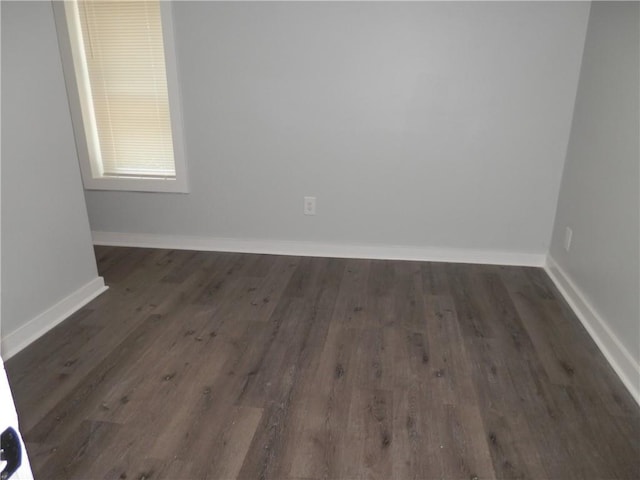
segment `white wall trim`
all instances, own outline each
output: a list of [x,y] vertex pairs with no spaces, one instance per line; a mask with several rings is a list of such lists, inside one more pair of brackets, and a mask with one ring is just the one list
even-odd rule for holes
[[616,373],[640,406],[640,364],[631,355],[608,325],[607,321],[603,318],[590,303],[586,296],[570,277],[549,254],[545,266],[545,270],[558,289],[584,326]]
[[425,261],[437,261],[459,263],[468,263],[533,266],[542,267],[545,261],[545,255],[541,253],[534,253],[465,249],[387,245],[369,245],[322,243],[299,241],[244,239],[216,237],[158,235],[92,231],[94,245],[100,245],[211,251],[325,257]]
[[2,354],[5,361],[26,347],[81,308],[109,288],[105,286],[103,277],[96,277],[45,311],[2,338]]

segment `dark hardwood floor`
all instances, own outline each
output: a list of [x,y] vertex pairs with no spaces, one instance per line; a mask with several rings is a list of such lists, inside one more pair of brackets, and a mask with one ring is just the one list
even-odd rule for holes
[[640,479],[640,410],[542,269],[435,263],[357,260],[101,247],[96,248],[99,270],[111,289],[6,363],[36,479],[395,479]]

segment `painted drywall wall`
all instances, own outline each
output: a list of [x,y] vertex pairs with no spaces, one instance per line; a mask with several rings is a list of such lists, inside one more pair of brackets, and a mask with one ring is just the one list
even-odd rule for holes
[[[1,215],[2,275],[2,333],[3,353],[15,351],[16,345],[6,345],[5,341],[31,321],[89,283],[98,278],[74,142],[50,2],[3,2],[1,6],[1,59],[2,90],[1,94],[2,156]],[[14,341],[29,340],[13,336]]]
[[[562,169],[564,161],[588,15],[588,3],[335,2],[315,3],[175,2],[173,10],[191,192],[187,195],[86,191],[86,200],[93,231],[232,238],[323,242],[329,244],[423,246],[547,254]],[[303,216],[303,196],[317,196],[317,216]]]
[[[556,263],[638,365],[640,361],[640,188],[640,3],[593,2],[591,10],[566,164],[563,175],[550,252]],[[568,226],[573,233],[569,252],[564,249],[565,231]],[[630,376],[638,388],[638,373]]]

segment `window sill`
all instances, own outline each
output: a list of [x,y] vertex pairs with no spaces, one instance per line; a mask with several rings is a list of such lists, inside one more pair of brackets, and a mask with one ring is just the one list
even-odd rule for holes
[[146,192],[169,193],[189,193],[188,185],[185,179],[151,178],[107,177],[98,177],[96,178],[84,178],[84,186],[86,190],[108,190],[123,191]]

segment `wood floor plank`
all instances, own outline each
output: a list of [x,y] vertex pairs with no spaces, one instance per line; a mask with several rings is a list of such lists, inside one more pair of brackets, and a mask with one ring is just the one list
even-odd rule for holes
[[395,291],[395,268],[391,263],[377,260],[371,261],[367,283],[367,291],[366,306],[367,310],[366,323],[366,328],[378,328],[393,324],[396,320],[395,313],[396,304],[394,296]]
[[445,405],[447,422],[444,430],[444,450],[448,450],[447,454],[443,456],[447,461],[445,467],[445,478],[495,478],[496,474],[491,460],[487,437],[483,436],[484,428],[480,411],[477,405]]
[[[274,388],[273,381],[264,391],[266,395],[261,402],[265,405],[262,426],[257,433],[239,475],[245,478],[282,478],[287,468],[283,460],[282,447],[288,444],[287,440],[293,437],[292,426],[284,419],[300,407],[304,393],[319,365],[319,359],[328,331],[346,262],[340,259],[313,259],[305,264],[301,263],[297,270],[308,271],[308,275],[301,271],[297,279],[295,273],[291,281],[293,299],[291,303],[296,313],[287,312],[282,322],[281,334],[288,333],[286,340],[288,346],[281,349],[286,350],[279,367],[280,379],[277,374],[268,376],[278,382],[279,388]],[[307,295],[301,296],[303,289],[307,289]],[[269,353],[268,358],[272,357],[273,347]],[[307,318],[307,322],[301,322],[300,318]]]
[[[253,321],[269,321],[278,304],[283,293],[298,265],[298,260],[285,257],[279,257],[271,263],[270,268],[266,269],[265,261],[262,257],[244,273],[243,282],[236,286],[236,291],[230,294],[233,298],[232,302],[227,302],[227,309],[220,313],[230,317],[249,318]],[[261,277],[255,274],[263,271]]]
[[503,266],[302,257],[110,247],[96,247],[97,266],[111,288],[6,363],[35,478],[104,479],[272,479],[276,480],[359,479],[640,479],[640,409],[542,269]]
[[94,462],[97,457],[102,453],[102,446],[115,438],[119,425],[86,420],[81,422],[67,441],[59,446],[55,452],[44,465],[38,467],[38,478],[49,478],[54,479],[79,477],[84,475],[83,471]]
[[429,433],[432,430],[423,431],[421,419],[424,412],[420,403],[418,393],[419,387],[415,385],[407,388],[394,390],[393,409],[393,431],[391,478],[398,478],[416,480],[431,477],[435,478],[433,464],[436,458],[437,451],[434,446],[435,442],[428,442]]
[[395,321],[408,330],[418,332],[422,332],[425,326],[425,317],[423,296],[422,273],[419,262],[398,262],[395,266],[394,298],[395,306],[394,304]]
[[[426,352],[422,354],[423,363],[426,368],[423,375],[431,379],[431,389],[432,395],[438,398],[440,402],[451,405],[462,404],[477,404],[477,395],[474,387],[472,366],[462,332],[460,328],[454,302],[450,295],[425,295],[426,331],[423,338],[428,344]],[[420,352],[413,356],[409,358],[419,358]]]
[[342,407],[349,402],[354,378],[354,369],[350,368],[351,347],[357,334],[355,329],[333,324],[327,336],[320,359],[320,363],[312,380],[312,386],[305,393],[291,419],[298,427],[291,430],[291,447],[283,455],[283,471],[289,477],[312,478],[339,478],[338,474],[343,468],[341,454],[347,446],[343,431],[348,419],[348,410]]
[[340,478],[361,478],[384,479],[391,478],[392,466],[393,418],[393,393],[389,390],[355,388],[349,406],[349,414],[347,428],[348,441],[347,452],[360,461],[350,464],[343,462],[347,468],[342,473]]
[[333,322],[344,324],[353,328],[361,328],[367,321],[368,312],[367,299],[367,281],[369,277],[370,264],[370,260],[348,260],[346,266],[335,307],[334,306]]
[[433,295],[450,294],[451,288],[449,277],[449,272],[451,268],[450,264],[439,262],[420,262],[420,267],[422,279],[423,293],[427,295]]

